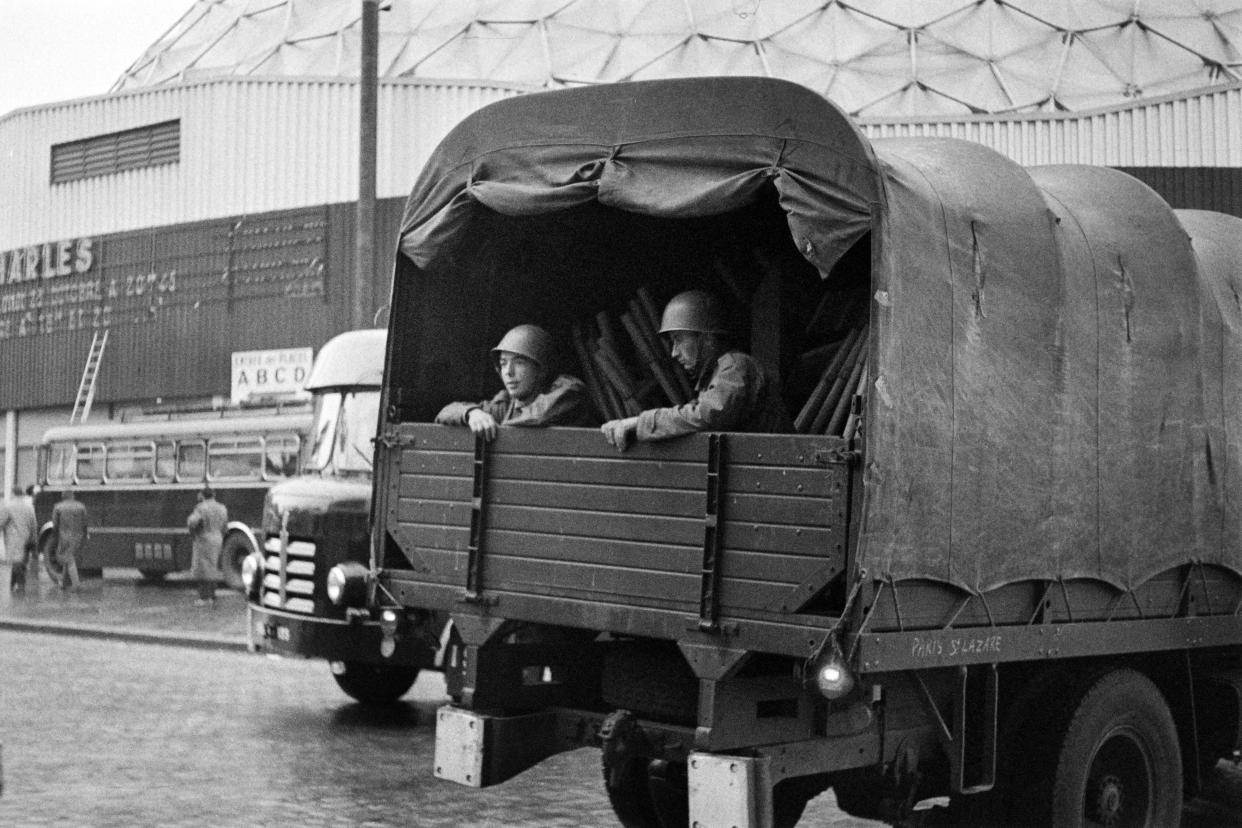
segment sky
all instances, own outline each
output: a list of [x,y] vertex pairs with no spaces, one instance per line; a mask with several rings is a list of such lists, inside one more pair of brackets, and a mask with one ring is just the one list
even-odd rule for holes
[[17,108],[103,94],[143,52],[193,6],[195,0],[0,0],[0,117]]

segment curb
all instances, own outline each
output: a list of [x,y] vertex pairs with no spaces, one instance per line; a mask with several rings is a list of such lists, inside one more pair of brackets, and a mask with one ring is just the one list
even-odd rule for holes
[[0,619],[0,629],[48,634],[97,638],[135,643],[154,644],[223,651],[250,652],[249,642],[243,639],[224,638],[217,636],[183,633],[175,634],[137,631],[115,627],[67,624],[61,623],[52,624],[42,621],[31,621],[16,619]]

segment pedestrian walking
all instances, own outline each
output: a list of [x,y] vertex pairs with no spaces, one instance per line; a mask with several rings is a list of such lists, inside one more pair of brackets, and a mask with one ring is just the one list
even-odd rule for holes
[[0,505],[0,528],[3,532],[5,550],[12,570],[8,579],[1,582],[8,583],[11,591],[20,593],[25,590],[27,576],[32,570],[37,583],[38,575],[38,554],[37,545],[38,527],[33,502],[33,486],[29,486],[24,494],[19,486],[13,489],[11,500]]
[[198,503],[187,519],[192,542],[191,576],[198,582],[198,597],[195,602],[195,606],[215,606],[215,586],[220,578],[219,563],[223,540],[223,534],[228,522],[227,508],[215,499],[214,491],[209,487],[204,487],[198,495]]
[[77,557],[83,550],[89,535],[89,521],[86,506],[77,499],[73,489],[68,488],[61,499],[53,508],[52,523],[57,539],[55,556],[58,565],[62,568],[59,585],[62,590],[76,592],[81,588],[77,564]]

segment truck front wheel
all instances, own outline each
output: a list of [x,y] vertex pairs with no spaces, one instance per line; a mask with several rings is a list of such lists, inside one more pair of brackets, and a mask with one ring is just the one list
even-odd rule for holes
[[1162,694],[1150,679],[1133,669],[1119,669],[1104,673],[1085,688],[1064,724],[1059,746],[1040,757],[1045,780],[1051,772],[1048,824],[1059,826],[1110,826],[1116,828],[1175,825],[1180,821],[1182,801],[1182,764],[1176,726]]
[[350,662],[333,664],[333,675],[339,687],[348,695],[363,704],[389,704],[398,700],[412,687],[419,673],[419,668]]
[[254,546],[246,536],[241,531],[235,531],[228,534],[224,539],[220,559],[220,567],[223,578],[229,589],[242,590],[241,567],[243,562],[254,550]]

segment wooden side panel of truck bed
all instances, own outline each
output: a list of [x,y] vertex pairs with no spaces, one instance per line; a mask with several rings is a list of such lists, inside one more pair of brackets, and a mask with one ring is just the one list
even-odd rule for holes
[[[711,585],[711,599],[720,615],[757,618],[795,612],[844,570],[849,471],[840,438],[781,435],[697,435],[618,453],[593,429],[507,429],[478,456],[474,438],[467,430],[424,424],[402,424],[384,458],[397,466],[386,469],[386,527],[412,571],[398,576],[431,585],[460,587],[461,593],[541,595],[575,601],[607,601],[696,615],[703,610],[705,584]],[[442,602],[444,589],[428,591]]]

